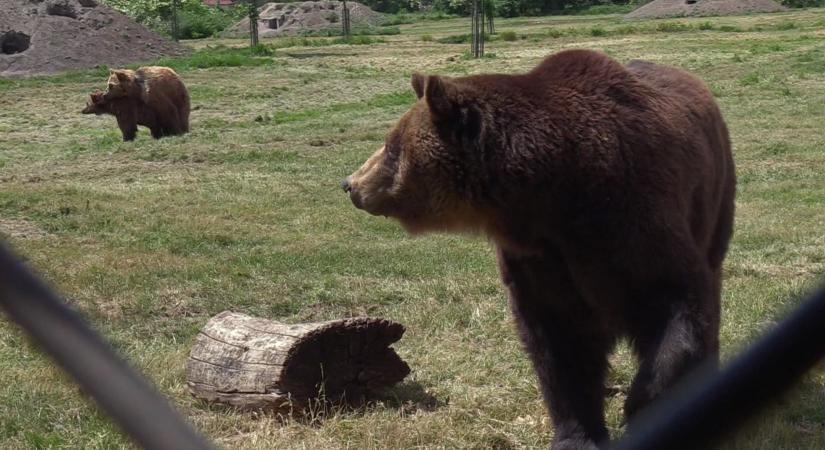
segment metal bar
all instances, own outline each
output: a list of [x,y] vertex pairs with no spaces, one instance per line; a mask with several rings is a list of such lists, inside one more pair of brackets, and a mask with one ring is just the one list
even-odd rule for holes
[[38,279],[29,272],[4,246],[0,244],[0,305],[17,324],[94,398],[112,419],[143,448],[150,450],[191,450],[214,449],[212,445],[194,431],[148,383],[131,368],[87,325]]
[[764,407],[794,384],[803,374],[825,356],[825,289],[822,289],[775,328],[730,363],[719,374],[706,369],[691,377],[645,411],[629,425],[627,434],[613,450],[657,450],[706,449],[726,435],[732,432],[748,418]]

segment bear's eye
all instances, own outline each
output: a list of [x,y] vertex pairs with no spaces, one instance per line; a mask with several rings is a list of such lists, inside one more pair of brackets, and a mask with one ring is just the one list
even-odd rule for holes
[[391,136],[391,137],[385,141],[385,149],[389,157],[396,158],[400,157],[401,149],[401,141],[399,135]]
[[396,164],[400,157],[401,153],[401,145],[392,145],[388,142],[385,146],[386,159],[388,164],[392,165]]
[[393,172],[397,171],[401,157],[402,151],[402,147],[400,144],[400,140],[396,137],[387,140],[384,147],[385,155],[384,160],[384,164],[387,169]]

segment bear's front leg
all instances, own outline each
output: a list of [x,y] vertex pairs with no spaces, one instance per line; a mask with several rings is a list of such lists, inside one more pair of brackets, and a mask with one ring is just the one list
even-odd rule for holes
[[585,304],[570,278],[569,272],[562,259],[556,252],[548,250],[539,256],[525,256],[510,254],[504,250],[499,250],[498,257],[503,280],[509,290],[512,309],[524,344],[533,362],[554,427],[553,450],[596,450],[608,443],[608,433],[604,419],[604,383],[607,367],[607,355],[612,345],[612,339],[600,327],[593,311]]
[[117,122],[122,134],[124,141],[131,141],[135,139],[138,129],[134,114],[122,113],[116,116]]

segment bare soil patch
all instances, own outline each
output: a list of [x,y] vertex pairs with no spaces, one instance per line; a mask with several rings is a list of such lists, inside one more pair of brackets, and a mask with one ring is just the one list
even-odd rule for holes
[[183,55],[187,52],[185,48],[156,34],[125,15],[93,0],[4,0],[0,20],[0,76],[44,74],[102,66],[121,66],[126,64],[153,60],[163,56]]

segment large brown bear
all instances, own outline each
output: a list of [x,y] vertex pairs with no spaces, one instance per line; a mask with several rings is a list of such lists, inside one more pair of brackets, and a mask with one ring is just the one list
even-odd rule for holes
[[157,139],[171,133],[163,127],[154,111],[144,106],[140,100],[129,97],[123,97],[106,100],[102,91],[96,91],[91,94],[86,106],[81,112],[85,114],[107,114],[115,116],[119,127],[122,133],[124,141],[135,140],[138,124],[149,128],[153,138]]
[[187,89],[178,75],[169,67],[152,66],[142,67],[134,71],[126,69],[120,70],[110,70],[107,90],[104,95],[103,99],[108,102],[125,98],[138,101],[132,103],[138,108],[146,108],[156,117],[159,125],[164,131],[163,135],[180,135],[189,131],[190,98]]
[[403,116],[382,147],[341,184],[355,206],[375,215],[395,217],[412,233],[435,230],[480,231],[490,236],[497,246],[499,266],[523,340],[536,369],[555,430],[552,449],[595,449],[608,443],[604,414],[604,386],[608,355],[619,337],[628,336],[641,365],[625,403],[625,415],[632,416],[704,359],[718,362],[721,271],[733,227],[735,176],[728,131],[712,95],[700,80],[683,71],[637,60],[624,66],[601,53],[572,49],[549,57],[529,73],[514,75],[481,75],[456,78],[414,75],[411,83],[420,100]]

